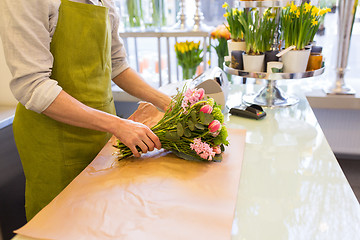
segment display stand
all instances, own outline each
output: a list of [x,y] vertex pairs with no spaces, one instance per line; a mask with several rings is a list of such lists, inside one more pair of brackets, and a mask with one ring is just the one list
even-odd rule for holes
[[[298,103],[299,99],[295,96],[289,96],[283,91],[277,87],[277,80],[284,80],[299,79],[313,77],[323,74],[325,67],[312,71],[303,72],[299,73],[277,73],[255,72],[249,72],[232,68],[228,66],[228,64],[224,63],[224,71],[229,74],[236,75],[245,78],[252,78],[266,80],[266,86],[261,89],[258,93],[249,94],[243,95],[243,102],[247,104],[255,104],[267,107],[283,107],[293,105]],[[242,8],[266,8],[273,7],[277,8],[286,6],[286,4],[290,1],[286,0],[248,1],[240,1],[240,0],[235,3],[235,7]],[[298,5],[301,4],[301,0],[294,0],[294,4]]]
[[282,107],[296,104],[300,100],[295,96],[289,96],[279,88],[277,86],[277,80],[284,80],[299,79],[313,77],[323,74],[325,67],[319,69],[314,71],[309,71],[301,73],[275,73],[253,72],[248,72],[241,70],[236,69],[229,67],[224,62],[224,71],[230,74],[235,75],[246,78],[250,78],[261,79],[266,80],[266,86],[261,89],[258,93],[249,94],[243,95],[243,101],[248,104],[255,104],[268,107]]

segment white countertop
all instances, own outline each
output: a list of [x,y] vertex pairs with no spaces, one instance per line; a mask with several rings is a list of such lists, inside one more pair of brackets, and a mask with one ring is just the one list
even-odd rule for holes
[[[237,207],[234,220],[232,240],[255,239],[348,239],[358,239],[360,235],[360,206],[335,157],[331,150],[317,121],[305,97],[300,95],[300,102],[295,106],[273,109],[265,108],[267,115],[265,119],[257,121],[228,115],[227,127],[232,128],[243,128],[247,130],[245,153],[238,194]],[[241,101],[242,93],[242,86],[233,86],[228,105],[235,105]]]
[[[246,144],[241,174],[232,233],[232,240],[257,239],[322,239],[326,240],[351,239],[358,239],[360,235],[360,206],[335,157],[330,148],[318,123],[305,97],[300,95],[300,102],[295,106],[273,109],[265,108],[267,115],[265,119],[259,121],[237,117],[226,114],[228,128],[239,128],[247,130]],[[233,86],[227,103],[231,106],[240,104],[244,89],[242,85]],[[15,240],[29,240],[31,239],[16,235]]]

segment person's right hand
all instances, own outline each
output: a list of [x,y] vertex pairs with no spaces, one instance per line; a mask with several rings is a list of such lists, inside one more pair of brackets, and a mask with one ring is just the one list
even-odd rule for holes
[[131,150],[135,157],[140,157],[140,154],[136,148],[136,146],[139,146],[142,152],[145,153],[149,151],[153,151],[154,148],[161,149],[161,144],[159,139],[150,129],[150,128],[141,123],[130,120],[124,119],[119,118],[119,121],[115,125],[115,129],[113,133],[117,138]]

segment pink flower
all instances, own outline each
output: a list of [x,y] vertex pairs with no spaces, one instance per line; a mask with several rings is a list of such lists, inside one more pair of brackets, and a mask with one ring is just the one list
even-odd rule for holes
[[218,120],[214,120],[209,124],[208,128],[211,133],[213,133],[221,130],[221,124]]
[[190,107],[202,99],[203,99],[204,95],[204,89],[200,88],[201,89],[189,89],[184,93],[184,97],[183,100],[182,105],[181,105],[185,112],[187,107]]
[[199,100],[202,100],[204,97],[205,92],[203,88],[201,88],[197,90],[197,92],[199,95]]
[[192,141],[195,142],[190,144],[190,148],[196,152],[201,158],[211,161],[213,157],[214,157],[216,153],[214,152],[212,147],[210,147],[210,145],[205,142],[201,142],[201,138],[196,138]]
[[213,151],[217,154],[221,154],[221,150],[220,146],[215,146],[214,148],[213,146]]
[[206,113],[211,114],[212,110],[213,112],[213,107],[209,105],[205,105],[201,107],[200,110],[202,112]]

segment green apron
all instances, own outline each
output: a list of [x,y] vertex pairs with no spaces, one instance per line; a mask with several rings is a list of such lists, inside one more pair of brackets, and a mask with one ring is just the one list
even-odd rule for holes
[[[13,125],[15,139],[22,163],[26,179],[25,204],[27,220],[29,220],[34,216],[68,185],[94,158],[110,138],[111,134],[68,125],[54,120],[44,115],[28,110],[23,105],[18,104]],[[68,0],[62,0],[59,10],[59,16],[57,26],[50,47],[54,60],[51,79],[56,79],[63,90],[81,102],[92,107],[115,115],[115,109],[111,89],[111,30],[108,15],[108,9],[101,6],[72,2]]]

